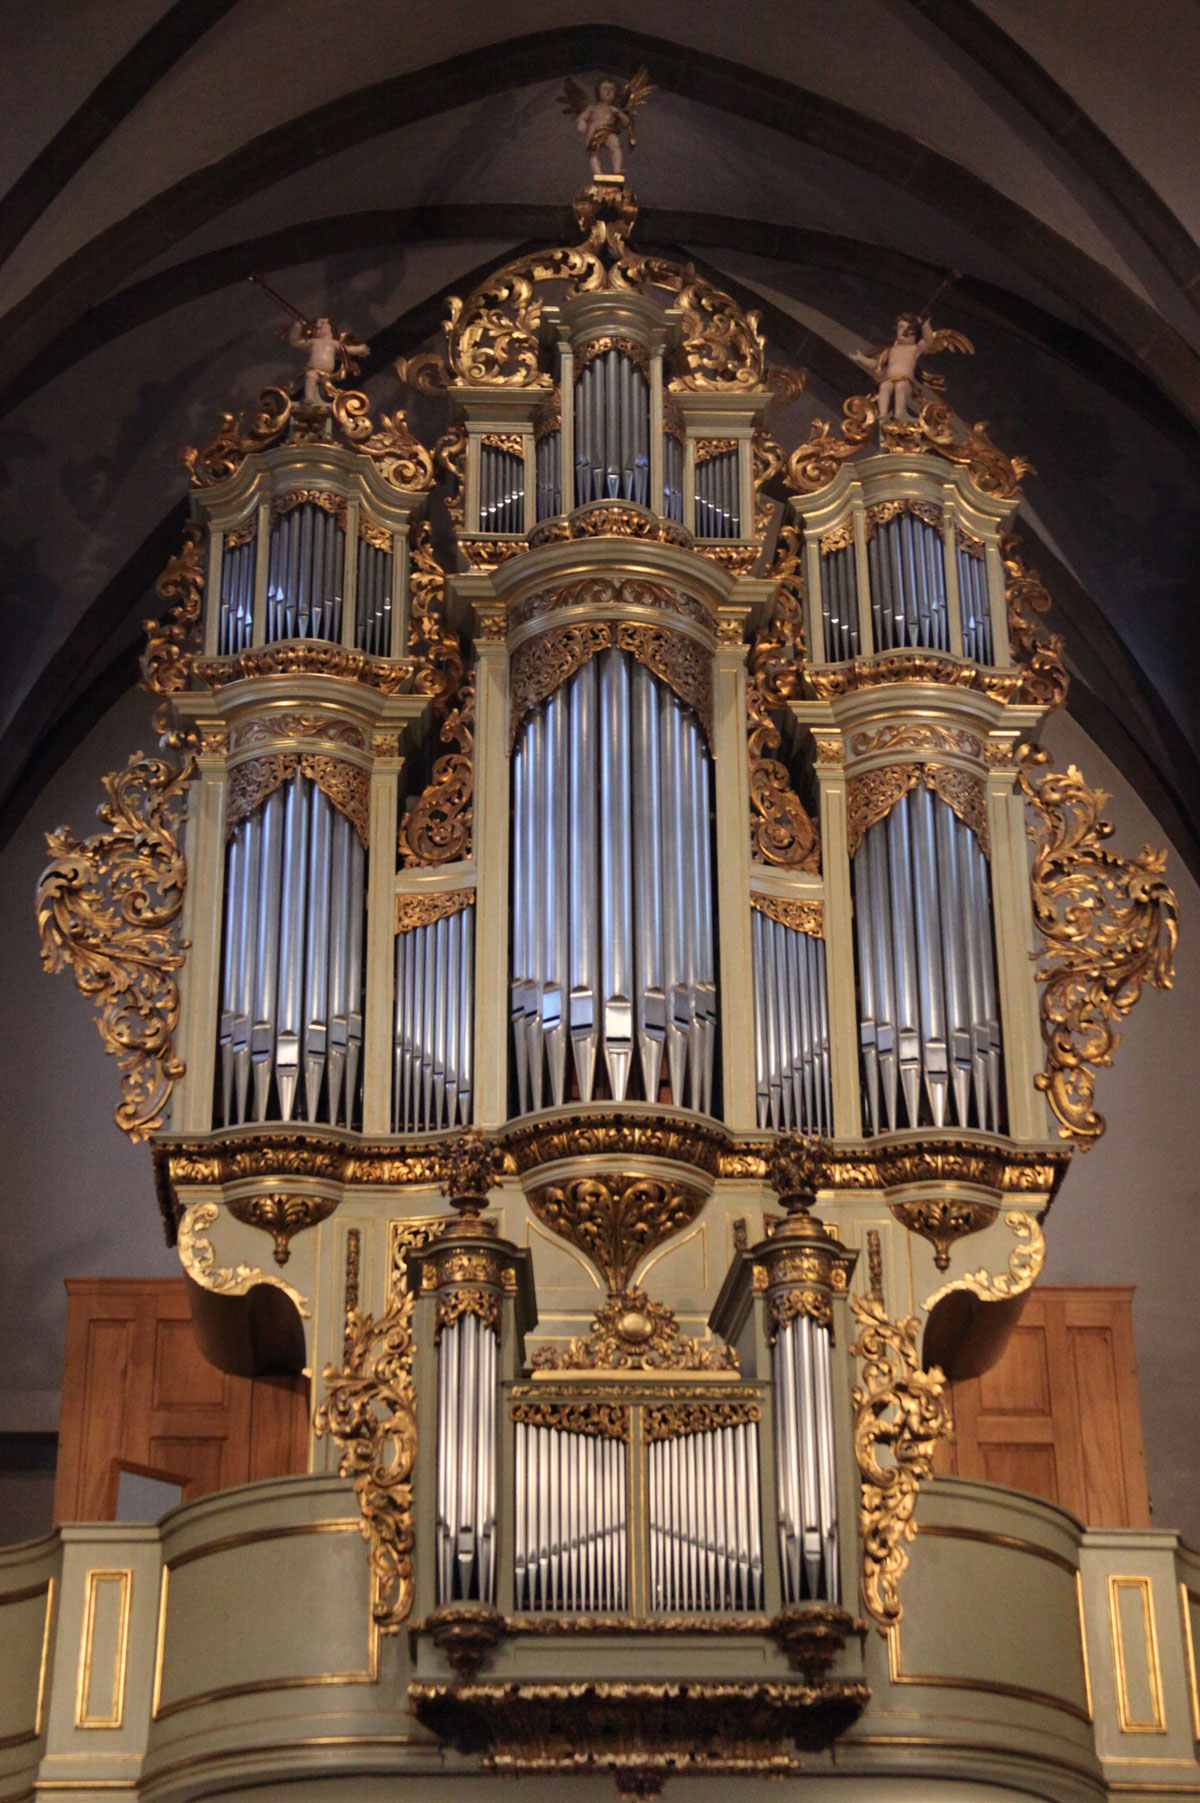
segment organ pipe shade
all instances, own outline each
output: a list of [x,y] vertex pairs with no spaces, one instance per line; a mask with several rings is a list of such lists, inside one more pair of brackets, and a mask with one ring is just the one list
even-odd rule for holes
[[694,488],[695,534],[698,538],[735,539],[740,536],[739,466],[736,450],[722,450],[696,463]]
[[878,524],[867,543],[872,622],[876,651],[918,646],[946,652],[950,649],[945,573],[944,541],[940,529],[906,511]]
[[561,431],[556,429],[547,433],[538,440],[535,455],[536,495],[536,514],[539,521],[559,514],[562,510],[561,459],[562,452]]
[[525,467],[523,455],[493,446],[484,441],[480,451],[480,487],[479,524],[482,532],[516,534],[524,531]]
[[627,1505],[626,1446],[622,1440],[518,1420],[514,1425],[514,1607],[524,1611],[618,1611],[627,1607]]
[[668,1611],[753,1611],[762,1604],[763,1569],[760,1520],[758,1427],[754,1422],[746,1422],[652,1441],[647,1448],[648,1541],[651,1606]]
[[703,732],[693,712],[626,651],[610,647],[581,668],[525,721],[514,753],[511,1011],[519,1113],[564,1103],[573,1087],[578,1099],[660,1098],[664,1085],[675,1105],[711,1113],[717,1033],[714,896],[709,819],[710,768]]
[[305,502],[284,513],[275,521],[271,536],[266,595],[266,642],[303,638],[341,640],[345,547],[345,534],[338,520],[319,506]]
[[437,1530],[438,1601],[443,1604],[458,1601],[492,1601],[495,1585],[497,1340],[495,1332],[475,1314],[467,1312],[442,1327],[438,1349]]
[[357,586],[355,610],[355,644],[373,657],[390,657],[392,653],[393,607],[392,603],[393,553],[360,536],[357,561]]
[[866,1131],[875,1132],[932,1124],[1002,1130],[1002,1065],[988,863],[977,838],[945,801],[921,785],[899,798],[886,818],[867,829],[852,862],[859,981],[861,1073]]
[[825,948],[823,940],[787,926],[756,909],[752,912],[757,1116],[759,1126],[825,1134],[832,1133],[831,1070]]
[[221,586],[218,634],[218,654],[223,655],[235,654],[251,646],[257,542],[253,537],[242,543],[224,548],[221,566]]
[[855,550],[852,543],[821,555],[821,603],[824,656],[828,662],[846,661],[857,656],[861,648],[859,629]]
[[397,935],[394,1052],[393,1125],[395,1132],[432,1131],[471,1123],[474,1066],[473,1051],[474,1011],[474,907],[470,904],[447,917],[418,926]]
[[575,385],[575,433],[576,505],[600,499],[627,499],[646,507],[649,503],[649,426],[650,392],[646,378],[621,351],[613,347],[596,355],[580,372]]
[[363,1030],[363,945],[366,854],[350,821],[308,777],[298,772],[234,829],[226,853],[221,1005],[218,1036],[217,1109],[220,1124],[300,1120],[355,1127],[359,1119]]
[[778,1327],[772,1351],[777,1502],[784,1603],[790,1604],[812,1599],[839,1602],[838,1541],[834,1455],[834,1430],[829,1331],[804,1312]]

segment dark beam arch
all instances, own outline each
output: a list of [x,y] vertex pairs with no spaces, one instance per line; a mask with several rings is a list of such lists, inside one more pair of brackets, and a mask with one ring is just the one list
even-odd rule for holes
[[1200,359],[1160,317],[1102,266],[981,179],[907,135],[789,82],[671,41],[616,25],[588,24],[542,32],[484,47],[342,97],[274,129],[186,178],[102,232],[68,258],[0,321],[0,391],[8,387],[43,349],[151,258],[254,192],[334,153],[482,96],[560,76],[564,67],[651,65],[660,87],[775,130],[894,184],[988,242],[1053,291],[1125,352],[1195,421],[1200,423]]
[[0,199],[0,263],[4,263],[38,218],[130,112],[238,0],[176,0],[112,68]]

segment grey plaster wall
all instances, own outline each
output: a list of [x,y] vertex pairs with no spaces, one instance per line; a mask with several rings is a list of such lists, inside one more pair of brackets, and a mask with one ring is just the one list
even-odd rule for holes
[[[147,1150],[130,1146],[112,1122],[118,1074],[69,975],[48,979],[41,970],[33,913],[34,886],[45,861],[43,832],[64,821],[80,832],[92,831],[102,775],[150,740],[146,698],[132,693],[113,708],[39,798],[0,858],[0,943],[5,951],[0,1003],[0,1433],[42,1433],[56,1424],[65,1319],[64,1278],[70,1275],[173,1275],[179,1265],[163,1243]],[[1075,1161],[1051,1216],[1046,1278],[1055,1282],[1136,1284],[1134,1311],[1154,1518],[1200,1544],[1200,1499],[1194,1477],[1200,1456],[1200,1390],[1193,1378],[1200,1347],[1196,1286],[1200,1260],[1200,1160],[1197,1156],[1195,1096],[1200,1085],[1200,892],[1174,857],[1170,869],[1180,897],[1182,944],[1176,988],[1166,996],[1149,991],[1130,1019],[1115,1068],[1100,1078],[1099,1099],[1111,1127],[1096,1149]],[[1044,739],[1059,763],[1075,761],[1113,796],[1109,811],[1122,850],[1163,841],[1163,831],[1122,778],[1072,721],[1064,716],[1050,725]]]

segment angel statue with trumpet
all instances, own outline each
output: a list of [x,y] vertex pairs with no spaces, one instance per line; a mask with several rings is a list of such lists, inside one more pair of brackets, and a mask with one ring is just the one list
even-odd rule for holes
[[611,76],[601,76],[595,84],[593,100],[589,103],[585,91],[573,77],[567,77],[558,99],[564,113],[575,116],[577,129],[585,139],[592,173],[596,177],[604,175],[600,156],[607,150],[613,176],[623,174],[622,133],[627,133],[630,149],[636,145],[636,115],[654,89],[643,66],[623,85]]
[[851,353],[852,358],[874,376],[877,384],[877,410],[881,424],[890,417],[898,421],[909,418],[908,403],[914,392],[925,400],[944,389],[944,378],[933,374],[917,376],[917,366],[922,357],[946,351],[973,353],[974,346],[964,334],[951,329],[934,330],[930,324],[933,307],[959,273],[952,270],[921,313],[903,312],[896,317],[894,339],[867,352],[856,350]]

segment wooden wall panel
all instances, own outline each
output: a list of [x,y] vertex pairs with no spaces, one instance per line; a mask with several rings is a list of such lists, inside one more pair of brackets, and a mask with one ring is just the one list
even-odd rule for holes
[[125,1464],[184,1484],[184,1499],[258,1479],[304,1472],[308,1457],[308,1382],[300,1377],[240,1378],[223,1373],[206,1361],[195,1344],[185,1282],[181,1279],[72,1279],[68,1281],[68,1323],[55,1502],[55,1521],[111,1519],[115,1509],[117,1466]]
[[1150,1521],[1132,1329],[1132,1289],[1125,1286],[1038,1286],[1027,1299],[1025,1310],[999,1363],[981,1377],[952,1384],[956,1442],[940,1454],[937,1469],[1024,1489],[1061,1504],[1091,1527],[1140,1527]]

